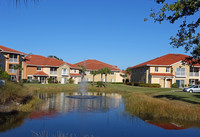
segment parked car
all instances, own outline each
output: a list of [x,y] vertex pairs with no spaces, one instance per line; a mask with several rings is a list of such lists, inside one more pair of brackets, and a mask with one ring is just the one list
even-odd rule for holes
[[196,92],[200,92],[200,85],[194,85],[187,88],[184,88],[183,91],[186,92],[190,92],[191,93]]

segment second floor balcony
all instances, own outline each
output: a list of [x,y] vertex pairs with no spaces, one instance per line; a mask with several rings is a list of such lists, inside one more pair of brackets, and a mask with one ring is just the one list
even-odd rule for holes
[[187,75],[185,71],[176,71],[176,77],[186,77]]
[[17,70],[13,69],[9,69],[9,73],[17,73]]
[[57,75],[57,71],[50,71],[50,74],[55,75]]
[[199,77],[199,72],[190,72],[189,75],[191,77]]
[[18,59],[16,58],[9,58],[9,62],[16,63],[18,62]]

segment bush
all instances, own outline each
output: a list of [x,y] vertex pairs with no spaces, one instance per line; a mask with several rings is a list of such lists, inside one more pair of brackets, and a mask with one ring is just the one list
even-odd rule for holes
[[143,87],[149,87],[156,88],[160,88],[162,86],[159,84],[155,84],[141,83],[133,83],[133,81],[130,85],[138,86]]
[[21,81],[19,82],[24,83],[28,83],[27,79],[21,79]]
[[101,81],[98,81],[97,83],[97,87],[105,87],[105,83]]
[[123,82],[111,82],[111,84],[123,84]]
[[49,84],[54,82],[52,80],[51,78],[47,78],[47,80]]
[[71,78],[67,80],[69,81],[68,82],[71,84],[75,83],[73,82],[75,81]]
[[173,83],[172,86],[174,88],[178,88],[177,83]]
[[27,82],[32,83],[39,83],[39,80],[35,79],[31,79],[33,80],[30,80]]

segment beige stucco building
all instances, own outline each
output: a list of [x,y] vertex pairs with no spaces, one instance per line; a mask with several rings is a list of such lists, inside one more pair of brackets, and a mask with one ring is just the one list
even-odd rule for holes
[[131,80],[132,82],[143,83],[156,84],[160,84],[162,88],[171,88],[173,83],[176,83],[178,87],[184,87],[190,85],[198,84],[198,82],[200,79],[199,72],[200,64],[195,64],[197,65],[192,66],[186,63],[183,63],[183,60],[187,57],[189,57],[187,55],[177,54],[168,54],[157,58],[140,64],[129,68],[132,70]]
[[24,63],[24,56],[27,54],[16,50],[5,47],[0,45],[0,66],[4,72],[5,71],[8,72],[9,76],[10,75],[11,80],[18,81],[21,79],[23,79],[23,71],[20,71],[20,69],[15,69],[14,65],[20,65],[22,67]]
[[23,67],[24,69],[24,79],[30,80],[37,79],[39,82],[44,83],[48,83],[48,78],[51,78],[53,82],[64,84],[68,83],[69,78],[73,79],[75,84],[79,84],[77,83],[80,82],[81,78],[81,74],[79,74],[80,67],[78,67],[69,63],[59,60],[52,58],[48,58],[43,56],[37,55],[29,55],[25,57],[26,60]]
[[[97,60],[93,60],[89,59],[90,60],[86,60],[75,64],[73,65],[77,65],[84,66],[86,69],[86,75],[84,77],[85,80],[89,82],[92,81],[93,81],[93,75],[89,73],[92,71],[98,71],[100,69],[105,68],[109,68],[111,70],[111,74],[108,74],[107,77],[107,82],[121,82],[123,81],[123,77],[119,74],[122,74],[121,70],[116,66],[105,63]],[[97,82],[97,81],[101,81],[105,82],[106,78],[103,74],[101,78],[101,74],[97,74],[95,77],[94,81]]]

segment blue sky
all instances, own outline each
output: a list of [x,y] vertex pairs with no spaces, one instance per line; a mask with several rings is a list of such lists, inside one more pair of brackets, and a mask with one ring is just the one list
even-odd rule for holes
[[149,16],[151,8],[160,8],[153,0],[41,0],[38,4],[29,3],[28,6],[20,5],[17,7],[10,2],[0,4],[0,44],[27,53],[31,53],[46,56],[51,55],[55,55],[70,63],[76,63],[88,59],[95,59],[117,66],[122,69],[129,67],[168,53],[178,53],[185,54],[183,48],[175,49],[169,45],[170,39],[169,41],[170,36],[175,35],[178,29],[178,24],[173,24],[165,23],[161,24],[155,23],[151,20],[144,22],[144,18]]

